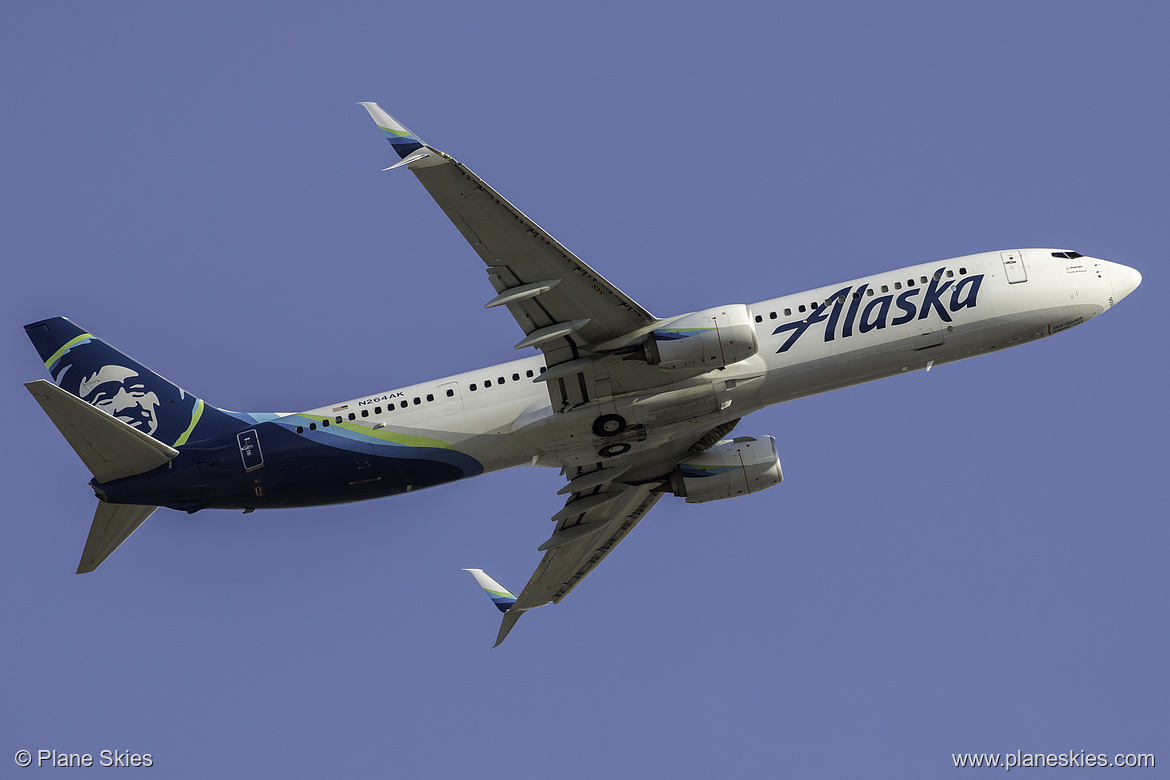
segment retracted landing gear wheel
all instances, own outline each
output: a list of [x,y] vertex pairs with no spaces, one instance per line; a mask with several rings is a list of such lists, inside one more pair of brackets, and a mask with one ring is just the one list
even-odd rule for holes
[[599,437],[610,437],[618,435],[625,431],[627,424],[625,420],[622,416],[615,414],[606,414],[597,418],[593,424],[592,429],[595,435]]
[[620,442],[607,445],[601,448],[598,452],[599,456],[605,458],[618,456],[626,453],[631,449],[631,445],[624,442]]

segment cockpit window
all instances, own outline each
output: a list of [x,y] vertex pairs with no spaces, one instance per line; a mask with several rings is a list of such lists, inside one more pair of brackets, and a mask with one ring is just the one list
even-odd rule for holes
[[1056,258],[1069,259],[1075,259],[1083,257],[1083,255],[1074,251],[1068,251],[1066,252],[1052,252],[1051,256]]

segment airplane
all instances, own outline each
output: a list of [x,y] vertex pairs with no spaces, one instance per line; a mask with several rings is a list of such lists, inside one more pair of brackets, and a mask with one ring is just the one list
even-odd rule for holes
[[399,158],[384,171],[404,167],[414,174],[485,264],[494,293],[484,307],[507,309],[524,333],[514,347],[540,354],[294,413],[239,413],[220,409],[187,392],[63,317],[24,326],[51,377],[25,385],[92,473],[91,486],[99,501],[77,572],[92,572],[160,506],[190,513],[212,508],[244,510],[324,505],[396,495],[522,464],[561,469],[566,505],[552,516],[553,530],[537,548],[544,556],[518,596],[478,569],[468,569],[503,614],[497,647],[526,611],[563,600],[668,492],[694,504],[755,493],[781,483],[783,476],[775,440],[769,435],[731,435],[741,418],[764,407],[835,389],[932,367],[1041,339],[1082,324],[1117,304],[1140,285],[1141,273],[1130,267],[1065,249],[1010,249],[929,262],[748,304],[736,303],[662,318],[653,315],[580,259],[454,158],[419,139],[374,102],[362,103]]

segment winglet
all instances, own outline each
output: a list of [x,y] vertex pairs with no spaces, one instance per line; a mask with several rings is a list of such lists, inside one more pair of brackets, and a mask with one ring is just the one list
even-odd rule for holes
[[480,569],[469,568],[463,570],[471,573],[499,610],[504,613],[503,620],[494,647],[502,643],[508,634],[525,610],[510,610],[518,598]]
[[516,601],[517,597],[485,573],[482,569],[468,568],[463,571],[469,571],[499,610],[506,613]]
[[381,108],[376,102],[359,102],[366,109],[387,138],[392,147],[402,160],[398,165],[408,164],[429,156],[423,143],[403,125]]

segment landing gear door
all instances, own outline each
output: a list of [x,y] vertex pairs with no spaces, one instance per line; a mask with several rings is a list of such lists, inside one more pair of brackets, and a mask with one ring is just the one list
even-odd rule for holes
[[1004,267],[1007,280],[1009,284],[1021,283],[1027,281],[1027,274],[1022,259],[1022,253],[1018,251],[1001,252],[1001,257]]

